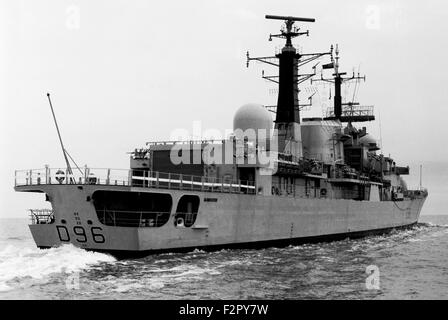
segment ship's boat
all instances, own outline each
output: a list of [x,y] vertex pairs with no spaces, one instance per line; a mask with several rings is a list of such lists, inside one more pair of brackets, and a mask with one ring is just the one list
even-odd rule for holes
[[[274,107],[253,103],[244,105],[234,114],[232,135],[222,140],[197,140],[148,142],[144,148],[135,149],[130,155],[130,168],[125,170],[81,168],[72,169],[65,149],[61,142],[67,168],[15,171],[15,191],[43,193],[53,209],[34,209],[30,211],[31,219],[30,229],[38,248],[48,248],[67,243],[86,249],[121,255],[144,255],[152,252],[190,250],[196,248],[255,247],[340,239],[386,232],[396,228],[405,228],[416,224],[427,193],[426,189],[409,190],[402,176],[409,173],[409,167],[398,166],[393,159],[382,154],[376,140],[367,131],[365,127],[357,128],[354,124],[375,119],[372,106],[363,106],[353,101],[342,101],[341,88],[344,82],[366,80],[358,74],[349,76],[339,70],[339,49],[332,46],[328,52],[310,53],[297,52],[291,39],[308,33],[296,28],[294,22],[314,22],[315,19],[277,16],[265,16],[269,19],[283,20],[285,24],[281,32],[269,37],[287,39],[280,53],[270,57],[251,57],[247,52],[247,62],[256,61],[280,68],[278,75],[268,76],[263,73],[263,78],[278,85],[278,102]],[[315,84],[326,82],[334,86],[334,106],[321,117],[305,118],[300,115],[301,110],[312,105],[312,95],[307,104],[299,104],[299,87],[307,80]],[[312,67],[310,72],[300,73],[307,63],[324,60],[319,77],[317,64]],[[331,70],[329,78],[323,75]]]

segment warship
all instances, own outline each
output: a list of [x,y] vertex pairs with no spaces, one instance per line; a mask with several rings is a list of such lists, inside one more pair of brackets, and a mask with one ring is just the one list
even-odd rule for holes
[[[229,248],[250,248],[336,240],[389,232],[394,229],[407,228],[416,224],[428,193],[423,187],[411,191],[402,177],[409,174],[409,166],[398,166],[392,157],[383,155],[376,139],[365,128],[355,124],[375,120],[373,106],[364,106],[354,101],[343,101],[341,89],[345,83],[366,81],[359,73],[350,75],[339,69],[339,47],[332,45],[328,51],[313,53],[300,52],[291,40],[310,33],[297,27],[298,23],[316,22],[311,18],[266,15],[267,19],[279,20],[283,23],[280,33],[269,35],[269,41],[276,37],[287,41],[274,56],[251,57],[247,51],[247,67],[252,60],[278,68],[278,74],[269,76],[262,73],[263,78],[278,85],[278,100],[275,106],[250,103],[238,108],[233,120],[233,133],[221,140],[193,139],[147,142],[145,146],[130,152],[130,168],[125,170],[78,167],[64,147],[49,94],[49,101],[67,167],[15,171],[15,191],[41,193],[51,205],[51,209],[31,209],[29,229],[38,248],[49,248],[69,243],[87,250],[106,252],[116,256],[144,255],[157,252]],[[312,105],[312,94],[303,105],[298,100],[305,82],[325,83],[331,87],[334,106],[323,112],[322,117],[301,117],[301,110]],[[304,72],[306,64],[318,62],[309,68]]]

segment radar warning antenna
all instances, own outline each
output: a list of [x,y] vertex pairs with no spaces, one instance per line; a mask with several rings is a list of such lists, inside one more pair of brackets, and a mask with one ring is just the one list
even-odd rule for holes
[[288,16],[282,16],[266,15],[265,19],[284,20],[284,25],[279,34],[269,34],[269,42],[274,38],[279,38],[286,39],[286,42],[280,53],[273,56],[251,57],[247,51],[247,60],[246,64],[249,68],[249,61],[256,61],[279,67],[279,75],[265,75],[264,70],[262,72],[262,78],[275,83],[279,85],[277,106],[267,106],[270,111],[276,110],[276,123],[300,123],[300,108],[311,105],[311,99],[314,94],[308,97],[309,103],[300,106],[298,95],[300,91],[298,85],[316,75],[316,69],[317,63],[313,68],[313,73],[299,74],[298,69],[304,65],[332,52],[314,53],[298,53],[292,43],[293,38],[304,35],[309,36],[309,31],[300,31],[300,29],[294,26],[294,22],[315,22],[314,18],[304,18]]
[[[359,74],[355,75],[354,70],[351,77],[341,77],[347,74],[344,72],[339,72],[339,58],[340,60],[338,44],[336,45],[334,57],[331,53],[331,62],[322,66],[322,70],[329,69],[334,69],[333,78],[324,78],[321,72],[321,79],[311,79],[311,83],[320,81],[325,82],[334,83],[334,108],[328,110],[326,120],[338,120],[342,122],[362,122],[375,120],[373,112],[373,106],[360,106],[358,102],[353,101],[345,103],[342,102],[341,91],[341,87],[343,83],[355,80],[356,81],[363,80],[365,81],[366,77]],[[346,105],[346,109],[342,107]]]

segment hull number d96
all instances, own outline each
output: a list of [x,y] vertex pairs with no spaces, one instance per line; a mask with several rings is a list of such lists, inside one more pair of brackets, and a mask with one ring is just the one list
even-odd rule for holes
[[[88,236],[83,226],[73,226],[73,232],[75,240],[80,243],[86,243],[90,236],[95,243],[105,243],[105,238],[101,232],[103,228],[97,227],[90,227],[90,235]],[[61,242],[70,242],[70,235],[68,230],[66,226],[56,226],[57,231],[59,238]]]

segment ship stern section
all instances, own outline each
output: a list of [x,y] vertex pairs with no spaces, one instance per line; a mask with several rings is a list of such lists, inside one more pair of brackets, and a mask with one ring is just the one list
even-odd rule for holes
[[[55,247],[66,244],[72,244],[75,246],[89,250],[101,251],[120,250],[138,250],[139,243],[138,238],[138,232],[136,228],[130,227],[115,228],[104,224],[93,203],[92,194],[99,189],[98,186],[92,185],[62,185],[18,186],[14,190],[21,192],[37,192],[46,194],[46,198],[52,205],[52,210],[30,210],[31,223],[29,226],[32,236],[38,248],[48,248]],[[116,187],[124,191],[130,188],[124,187]]]

